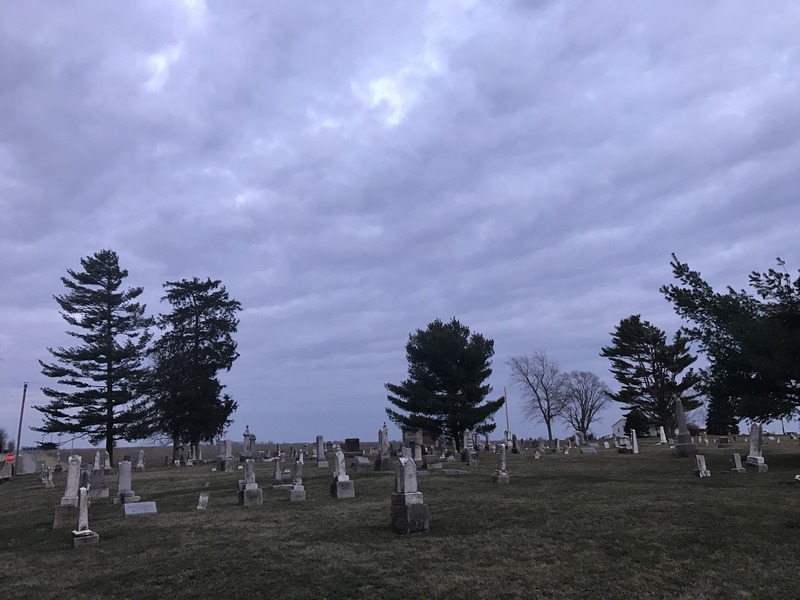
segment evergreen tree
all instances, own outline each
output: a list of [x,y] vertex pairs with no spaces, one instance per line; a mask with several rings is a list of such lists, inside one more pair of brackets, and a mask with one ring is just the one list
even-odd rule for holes
[[43,393],[51,399],[48,404],[34,407],[44,414],[44,425],[33,430],[48,433],[87,434],[92,445],[103,441],[112,461],[115,441],[121,439],[130,441],[147,437],[148,406],[141,398],[142,384],[146,371],[142,363],[146,346],[150,338],[147,328],[152,325],[152,319],[145,317],[145,306],[134,301],[144,290],[140,287],[119,290],[129,272],[120,268],[117,254],[111,250],[103,250],[81,260],[82,271],[68,270],[68,277],[60,278],[68,293],[54,298],[61,309],[61,315],[74,330],[66,331],[69,335],[80,340],[81,344],[68,348],[47,348],[57,361],[49,364],[39,360],[44,375],[58,380],[59,385],[73,390],[42,388]]
[[172,304],[172,312],[158,316],[158,325],[164,335],[153,344],[151,354],[154,360],[151,379],[150,396],[154,403],[158,429],[172,437],[175,455],[179,444],[188,443],[196,450],[200,442],[213,440],[230,422],[230,416],[238,406],[230,396],[222,393],[224,388],[217,378],[219,371],[229,371],[238,356],[237,345],[232,336],[237,330],[239,321],[236,315],[241,309],[240,303],[230,298],[220,280],[203,280],[195,279],[164,283],[166,294],[162,299]]
[[[621,385],[619,392],[611,393],[612,398],[630,408],[639,410],[651,425],[662,426],[668,431],[674,430],[677,424],[675,400],[680,397],[687,412],[701,406],[694,389],[700,378],[690,366],[698,359],[689,352],[687,338],[680,332],[676,333],[671,344],[666,343],[666,333],[647,321],[642,321],[640,315],[633,315],[620,321],[612,335],[612,345],[602,348],[601,355],[611,360],[611,372]],[[683,378],[678,376],[689,368]]]
[[401,428],[423,429],[436,437],[443,436],[452,437],[460,449],[464,431],[485,423],[506,402],[504,397],[484,403],[493,388],[484,382],[492,373],[490,358],[494,355],[493,342],[477,333],[470,334],[470,329],[454,318],[447,324],[438,319],[428,325],[426,330],[418,330],[410,335],[406,348],[408,364],[408,378],[400,384],[384,384],[391,395],[386,396],[390,403],[403,413],[386,408],[387,416]]
[[[671,265],[678,284],[662,286],[661,291],[674,306],[678,315],[690,323],[684,330],[690,339],[698,342],[709,362],[709,367],[702,370],[702,389],[710,396],[714,411],[724,423],[732,424],[732,415],[758,422],[796,416],[800,407],[800,297],[800,277],[793,279],[786,270],[782,260],[778,259],[779,270],[769,269],[766,273],[754,272],[749,276],[750,285],[757,295],[728,287],[725,293],[715,292],[698,271],[693,271],[673,255]],[[713,409],[709,406],[709,419]]]
[[650,423],[645,415],[638,409],[634,408],[629,411],[625,417],[624,432],[629,435],[632,429],[636,431],[638,437],[643,437],[649,435]]

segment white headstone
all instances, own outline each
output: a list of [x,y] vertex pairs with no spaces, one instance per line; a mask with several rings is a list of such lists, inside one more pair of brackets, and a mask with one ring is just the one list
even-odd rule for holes
[[663,424],[662,426],[659,426],[659,433],[660,439],[659,443],[662,444],[666,444],[668,443],[665,431]]
[[634,454],[638,454],[639,452],[638,441],[636,430],[632,429],[629,431],[631,432],[631,436],[633,452]]
[[78,506],[79,500],[79,487],[80,475],[81,457],[77,455],[69,457],[68,464],[67,479],[65,492],[60,504],[65,505]]
[[208,505],[209,495],[208,493],[201,493],[199,497],[198,506],[197,505],[197,510],[206,510]]

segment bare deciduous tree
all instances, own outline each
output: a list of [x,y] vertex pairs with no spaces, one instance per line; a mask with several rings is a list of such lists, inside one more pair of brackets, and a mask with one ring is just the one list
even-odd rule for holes
[[513,357],[507,362],[511,368],[511,380],[521,392],[524,400],[523,410],[526,419],[535,422],[540,422],[546,425],[549,440],[552,440],[552,422],[560,416],[563,410],[566,387],[566,375],[562,373],[558,362],[549,358],[545,351],[537,351],[530,356],[524,355]]
[[600,412],[611,400],[609,387],[593,373],[585,371],[573,371],[566,377],[566,388],[564,406],[562,416],[565,421],[587,439],[590,426]]

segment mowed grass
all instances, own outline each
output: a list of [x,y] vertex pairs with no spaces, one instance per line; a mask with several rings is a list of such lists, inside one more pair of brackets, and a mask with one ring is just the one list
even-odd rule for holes
[[[216,473],[207,465],[180,469],[155,466],[133,477],[133,488],[143,499],[157,502],[159,515],[124,519],[122,507],[97,499],[90,506],[90,527],[100,535],[100,545],[73,549],[70,530],[51,530],[54,508],[62,495],[67,473],[56,474],[56,489],[46,490],[35,476],[22,476],[0,487],[0,598],[279,598],[284,599],[383,598],[561,598],[616,599],[797,598],[800,525],[800,485],[792,479],[800,470],[800,445],[787,439],[764,446],[769,474],[730,474],[730,453],[747,451],[743,442],[726,449],[701,447],[713,476],[703,480],[693,477],[694,459],[673,459],[669,448],[642,443],[640,455],[621,455],[601,448],[599,455],[546,455],[535,461],[532,452],[507,456],[511,483],[504,487],[490,482],[497,457],[486,452],[466,477],[447,477],[436,470],[418,480],[429,508],[431,532],[397,537],[389,527],[390,498],[394,484],[393,474],[351,470],[357,498],[337,501],[328,495],[332,469],[318,469],[311,460],[305,466],[306,503],[289,503],[288,492],[272,490],[273,464],[257,463],[257,478],[264,491],[263,507],[239,507],[235,485],[242,473]],[[210,493],[208,511],[195,510],[200,492]],[[106,477],[112,495],[116,490],[116,474]],[[460,462],[444,465],[464,469]]]

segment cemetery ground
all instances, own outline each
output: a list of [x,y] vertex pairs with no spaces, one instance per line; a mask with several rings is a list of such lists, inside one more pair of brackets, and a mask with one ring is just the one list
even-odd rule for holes
[[[91,501],[89,527],[100,535],[100,544],[74,549],[69,529],[52,530],[53,512],[63,493],[66,471],[56,474],[55,489],[45,489],[37,476],[23,475],[0,487],[0,598],[242,598],[319,599],[330,598],[409,599],[450,598],[732,599],[800,597],[797,573],[800,526],[800,485],[792,479],[800,470],[800,446],[787,438],[763,447],[769,473],[731,474],[731,452],[748,453],[742,437],[728,449],[700,446],[713,477],[693,478],[694,459],[672,459],[670,449],[642,439],[640,455],[623,455],[601,448],[598,455],[545,455],[536,461],[531,450],[507,457],[511,484],[495,485],[491,479],[497,456],[482,451],[480,466],[469,468],[458,462],[444,466],[469,470],[469,475],[453,477],[436,470],[418,480],[430,513],[430,532],[406,536],[395,535],[390,528],[390,496],[394,487],[394,474],[348,468],[355,485],[356,499],[336,500],[328,494],[333,468],[321,469],[307,459],[303,475],[308,501],[289,503],[287,491],[272,490],[273,464],[256,462],[257,482],[264,491],[264,505],[246,508],[237,504],[238,472],[211,472],[211,465],[177,468],[149,465],[145,473],[133,473],[133,488],[143,501],[156,501],[158,515],[124,518],[122,507],[106,499]],[[207,511],[196,510],[200,491],[211,494]],[[114,496],[117,473],[105,479]]]

